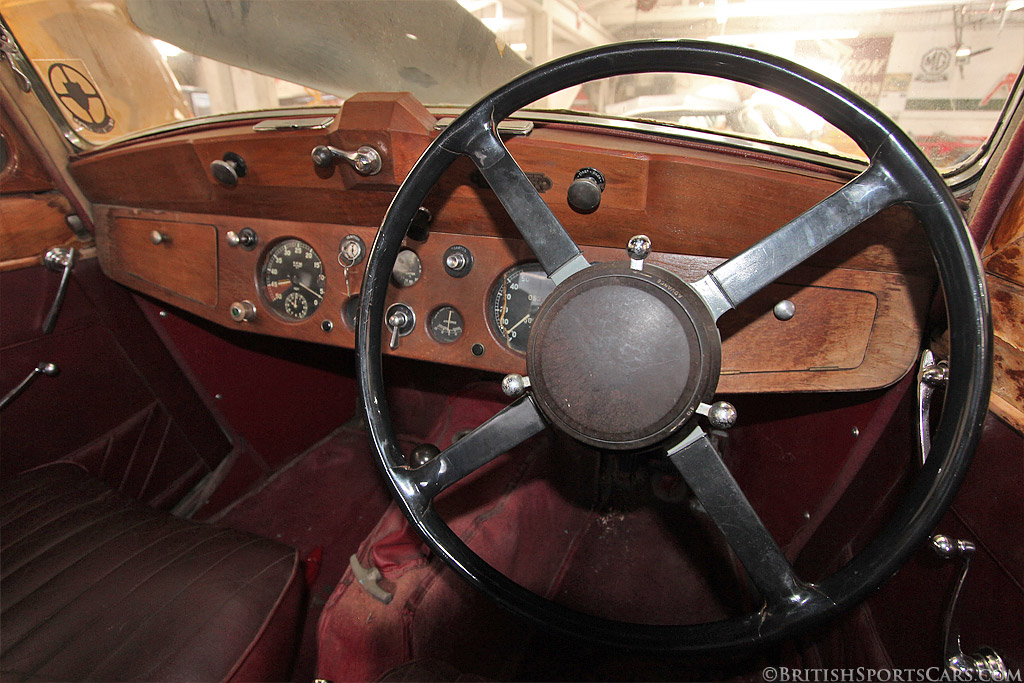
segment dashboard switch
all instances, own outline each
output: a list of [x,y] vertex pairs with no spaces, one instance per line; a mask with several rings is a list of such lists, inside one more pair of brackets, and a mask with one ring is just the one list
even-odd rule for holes
[[340,265],[344,268],[350,268],[361,263],[365,255],[365,244],[361,238],[355,234],[347,234],[340,243],[338,260]]
[[473,258],[472,254],[468,248],[462,245],[453,245],[446,250],[444,254],[444,267],[447,274],[456,278],[462,278],[469,274],[473,265]]
[[256,309],[253,303],[247,300],[231,303],[229,310],[232,320],[239,323],[252,321],[256,315]]
[[385,320],[387,329],[391,334],[391,339],[389,345],[389,349],[396,350],[399,346],[399,338],[410,335],[415,328],[415,315],[412,309],[407,305],[403,303],[395,303],[387,309]]
[[228,231],[225,236],[227,244],[232,247],[241,247],[248,251],[254,249],[258,242],[258,236],[252,228],[247,227],[236,233],[235,231]]

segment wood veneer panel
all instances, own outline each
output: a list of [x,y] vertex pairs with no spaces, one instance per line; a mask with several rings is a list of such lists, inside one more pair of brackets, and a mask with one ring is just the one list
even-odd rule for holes
[[1024,286],[990,275],[987,280],[992,310],[993,322],[995,334],[1012,346],[1024,352]]
[[[121,217],[111,223],[105,251],[108,261],[127,283],[137,279],[154,285],[169,294],[188,299],[208,307],[217,306],[218,297],[217,228],[210,224],[154,219],[142,219]],[[151,235],[155,230],[164,236],[164,241],[158,244],[152,242]]]
[[[661,144],[620,140],[612,146],[604,136],[541,127],[528,137],[508,140],[506,145],[526,173],[542,173],[550,179],[552,187],[541,195],[576,242],[617,248],[638,232],[648,234],[655,240],[655,248],[669,252],[719,257],[734,255],[797,216],[841,187],[841,181],[821,174],[761,161],[749,161]],[[811,259],[812,264],[928,275],[934,268],[928,251],[920,248],[925,236],[910,209],[894,206],[863,224]],[[456,160],[424,203],[435,215],[435,231],[517,237],[516,229],[491,191],[477,187],[473,181],[474,167],[468,159]],[[580,215],[568,208],[567,189],[577,169],[591,165],[605,173],[607,181],[600,208],[592,214]]]
[[[719,322],[724,345],[723,374],[840,370],[856,369],[863,362],[877,309],[877,297],[871,292],[829,287],[803,286],[775,283],[767,287]],[[806,310],[818,318],[825,311],[836,324],[826,325],[817,318],[811,326],[776,319],[772,310],[776,302],[784,299],[792,300],[796,311],[794,318]]]
[[[429,127],[433,117],[406,94],[363,94],[349,99],[334,126],[326,131],[253,132],[250,123],[180,134],[85,155],[71,163],[71,171],[95,203],[186,212],[365,226],[379,225],[398,185],[435,133]],[[545,175],[552,186],[541,195],[578,243],[617,248],[632,235],[642,231],[654,237],[656,250],[725,258],[739,252],[841,187],[844,176],[782,161],[747,158],[736,152],[715,152],[675,143],[638,140],[539,124],[530,136],[508,139],[507,146],[526,172]],[[813,265],[930,275],[933,266],[916,219],[905,207],[894,207],[865,223],[812,259]],[[491,191],[473,182],[474,167],[466,158],[456,161],[424,203],[434,214],[435,232],[515,238],[516,230]],[[312,147],[329,142],[350,149],[372,143],[384,151],[384,171],[379,175],[364,179],[344,166],[332,172],[317,172],[308,156]],[[567,189],[576,171],[585,165],[599,168],[608,180],[601,207],[592,215],[578,215],[566,204]],[[246,158],[249,174],[231,189],[214,182],[208,164],[230,150]]]
[[[376,233],[373,228],[220,216],[152,213],[114,207],[98,207],[101,264],[112,278],[218,323],[249,332],[353,348],[355,332],[343,321],[341,311],[350,296],[359,293],[365,262],[345,272],[337,260],[338,245],[347,233],[357,233],[369,247]],[[727,333],[723,348],[722,392],[839,390],[873,388],[896,381],[913,365],[919,347],[923,316],[931,290],[930,280],[887,273],[802,267],[785,276],[763,302],[755,297],[736,312],[734,321],[722,320]],[[409,242],[423,262],[422,280],[408,289],[389,289],[388,304],[400,301],[412,306],[418,318],[415,332],[403,338],[395,355],[498,372],[525,372],[525,357],[504,347],[487,325],[489,293],[502,272],[515,264],[534,260],[524,241],[481,236],[432,233],[425,243]],[[117,231],[108,228],[127,220],[148,226],[158,219],[168,225],[188,223],[214,227],[220,297],[212,306],[181,296],[182,283],[162,281],[158,272],[143,279],[129,275],[131,251],[117,246]],[[325,266],[327,292],[318,311],[302,323],[282,320],[270,311],[254,277],[268,248],[285,237],[299,237],[314,246]],[[425,322],[431,312],[443,304],[458,307],[465,320],[463,337],[453,344],[441,344],[429,337]],[[692,282],[722,260],[715,258],[655,253],[648,260]],[[469,247],[474,256],[473,270],[459,280],[445,274],[442,263],[445,250],[454,243]],[[225,246],[225,233],[248,226],[259,234],[259,247],[252,251]],[[259,310],[254,321],[242,324],[231,322],[228,311],[232,301],[251,300]],[[783,324],[770,315],[770,304],[783,294],[797,302],[797,316]],[[591,261],[623,260],[624,250],[585,245],[584,252]],[[480,343],[486,351],[478,358],[470,349]],[[326,319],[334,325],[329,333],[320,327]],[[142,250],[154,246],[145,241],[135,246]],[[140,232],[148,241],[149,228]],[[176,278],[179,270],[167,271]]]
[[1024,432],[1024,412],[1020,409],[1024,402],[1024,351],[1013,346],[997,335],[994,342],[993,382],[990,409],[1002,417],[1018,431]]
[[37,158],[31,148],[5,112],[0,112],[0,132],[7,147],[7,162],[0,171],[0,193],[6,194],[50,191],[55,189],[54,182]]
[[68,227],[64,219],[73,212],[68,201],[58,192],[47,192],[42,194],[6,195],[0,198],[0,269],[8,270],[19,264],[34,264],[51,247],[80,244]]
[[993,384],[990,408],[1018,430],[1024,433],[1024,184],[1018,186],[1015,194],[1000,220],[986,249],[985,267],[989,275],[987,279],[992,309],[993,326],[995,338]]
[[1024,286],[1024,223],[1019,228],[1020,236],[989,256],[984,263],[987,271],[1008,281],[1019,285]]

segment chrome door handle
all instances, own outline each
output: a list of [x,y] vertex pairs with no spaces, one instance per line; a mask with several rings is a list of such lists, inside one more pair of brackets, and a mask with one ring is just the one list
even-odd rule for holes
[[944,360],[936,360],[931,350],[926,349],[922,354],[919,366],[917,391],[918,405],[918,437],[919,453],[922,464],[927,460],[931,447],[931,438],[930,417],[933,394],[937,388],[944,388],[948,378],[948,363]]
[[29,387],[39,375],[44,375],[48,377],[56,377],[60,372],[59,366],[51,362],[41,362],[16,386],[0,400],[0,410],[6,408],[9,404]]
[[43,324],[42,330],[45,335],[53,331],[66,293],[71,271],[74,265],[75,248],[54,247],[47,251],[44,257],[43,262],[46,268],[55,272],[62,272],[60,284],[54,300]]
[[976,550],[975,544],[970,541],[956,539],[937,533],[931,538],[933,549],[941,558],[949,560],[962,559],[962,566],[946,611],[943,627],[943,656],[946,669],[956,676],[955,680],[1000,681],[1008,680],[1008,670],[1001,656],[992,647],[982,646],[972,655],[966,655],[962,650],[959,630],[954,619],[958,600],[970,567],[970,562]]
[[12,37],[4,27],[0,26],[0,61],[7,61],[17,78],[20,88],[26,93],[31,91],[31,81],[19,65],[19,61],[25,61],[20,49]]

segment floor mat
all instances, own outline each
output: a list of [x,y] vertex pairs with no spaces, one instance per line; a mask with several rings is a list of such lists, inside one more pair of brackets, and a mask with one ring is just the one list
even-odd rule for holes
[[343,427],[286,467],[259,490],[240,500],[217,520],[221,524],[273,538],[296,548],[304,559],[320,548],[322,553],[319,574],[311,586],[302,639],[293,677],[296,681],[312,680],[316,661],[316,626],[324,604],[348,566],[349,558],[376,523],[391,500],[375,464],[366,431]]

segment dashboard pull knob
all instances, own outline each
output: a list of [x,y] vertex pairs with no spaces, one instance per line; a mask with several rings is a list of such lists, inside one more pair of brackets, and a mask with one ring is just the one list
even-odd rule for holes
[[231,152],[226,152],[222,159],[213,161],[210,165],[211,171],[215,179],[224,185],[229,186],[236,186],[240,177],[244,177],[247,172],[247,167],[241,156]]
[[571,208],[578,213],[587,214],[596,211],[600,204],[603,191],[605,187],[605,177],[596,169],[588,167],[577,171],[572,182],[569,186],[567,193],[567,199]]

